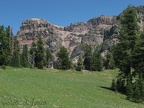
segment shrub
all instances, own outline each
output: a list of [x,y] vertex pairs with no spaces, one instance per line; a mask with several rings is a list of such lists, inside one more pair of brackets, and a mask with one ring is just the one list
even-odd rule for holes
[[4,64],[3,66],[2,64],[1,69],[6,70],[6,66]]

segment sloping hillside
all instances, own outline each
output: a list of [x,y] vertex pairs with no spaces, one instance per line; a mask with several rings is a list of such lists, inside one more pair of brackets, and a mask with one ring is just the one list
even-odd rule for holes
[[86,71],[82,72],[69,71],[51,70],[40,70],[36,69],[18,68],[8,68],[5,70],[0,70],[0,83],[1,81],[0,88],[0,107],[3,108],[143,108],[143,104],[138,104],[130,102],[126,100],[124,95],[109,90],[110,85],[111,87],[111,82],[113,78],[117,73],[117,70],[106,70],[102,72],[90,72]]

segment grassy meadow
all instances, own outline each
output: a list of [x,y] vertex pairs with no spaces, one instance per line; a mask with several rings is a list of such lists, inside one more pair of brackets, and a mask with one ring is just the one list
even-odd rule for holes
[[5,70],[0,69],[0,108],[144,108],[144,104],[141,104],[133,103],[127,100],[125,100],[125,96],[121,94],[113,92],[114,91],[109,90],[110,85],[111,87],[111,82],[113,78],[117,75],[118,71],[116,70],[107,70],[100,72],[87,72],[89,71],[78,72],[70,70],[69,71],[55,70],[48,69],[48,70],[31,69],[23,68],[15,68],[7,67],[7,69]]

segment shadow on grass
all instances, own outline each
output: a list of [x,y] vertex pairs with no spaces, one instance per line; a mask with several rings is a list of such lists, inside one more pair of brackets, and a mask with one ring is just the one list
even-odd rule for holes
[[99,86],[99,87],[107,90],[114,91],[113,89],[109,87]]
[[118,93],[117,92],[121,94],[126,95],[126,91],[125,93],[124,90],[120,92],[119,90],[119,92],[109,87],[100,86],[98,87],[111,91]]
[[[127,96],[126,98],[126,94],[125,92],[119,92],[115,90],[113,90],[113,89],[109,87],[99,86],[100,88],[104,89],[117,93],[121,94],[120,98],[124,100],[128,100]],[[132,102],[134,101],[129,100]],[[125,96],[123,96],[124,94]]]

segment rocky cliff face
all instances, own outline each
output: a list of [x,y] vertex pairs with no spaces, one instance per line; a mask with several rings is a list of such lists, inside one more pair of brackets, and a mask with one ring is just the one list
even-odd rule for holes
[[[22,45],[27,44],[30,48],[30,46],[33,41],[36,42],[38,37],[38,36],[42,36],[43,40],[44,40],[45,46],[49,48],[53,54],[55,56],[57,52],[61,46],[65,46],[68,50],[72,58],[74,58],[81,54],[83,51],[83,45],[86,44],[92,45],[94,49],[95,47],[103,43],[103,47],[102,50],[108,49],[116,43],[118,34],[118,26],[116,23],[117,17],[113,16],[99,16],[101,17],[93,18],[91,19],[86,22],[80,22],[72,24],[69,25],[71,26],[63,27],[55,25],[54,25],[48,22],[43,19],[39,19],[35,18],[25,20],[22,24],[17,34],[17,38],[19,41],[20,46],[22,47]],[[139,25],[141,26],[141,29],[144,25],[144,7],[138,7],[136,8],[137,10],[138,16],[140,19]]]
[[90,20],[86,22],[82,22],[76,23],[66,27],[62,27],[55,25],[51,24],[48,22],[42,19],[41,19],[34,18],[23,21],[21,26],[20,29],[17,34],[17,39],[18,39],[21,46],[25,44],[28,44],[29,48],[33,41],[36,42],[38,37],[38,36],[42,36],[43,39],[45,43],[45,47],[49,47],[52,52],[52,53],[56,54],[59,48],[59,47],[64,46],[67,48],[70,53],[70,54],[74,54],[74,55],[71,55],[71,57],[75,57],[75,52],[76,53],[74,49],[81,45],[82,44],[89,44],[95,47],[103,42],[105,31],[105,30],[109,30],[115,23],[116,21],[116,17],[103,16],[99,16],[101,17],[90,19]]

